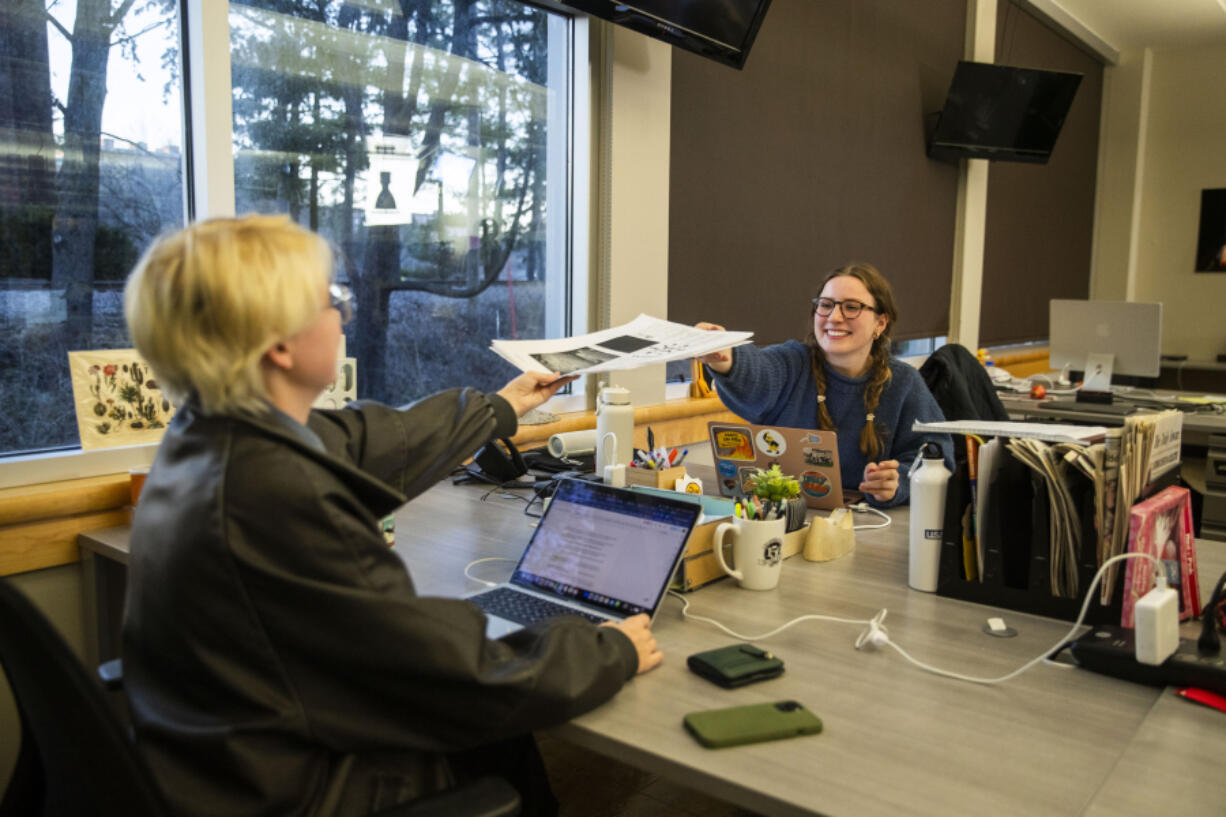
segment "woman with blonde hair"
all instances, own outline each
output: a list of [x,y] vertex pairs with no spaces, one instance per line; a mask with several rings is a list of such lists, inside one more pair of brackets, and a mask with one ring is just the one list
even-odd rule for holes
[[126,690],[138,745],[177,815],[364,815],[449,785],[455,777],[494,769],[520,788],[527,812],[549,812],[555,805],[528,732],[564,721],[607,700],[631,677],[661,660],[645,615],[613,627],[597,627],[577,617],[561,617],[493,642],[485,638],[485,616],[467,600],[418,597],[402,560],[384,544],[379,520],[438,481],[490,439],[514,434],[519,414],[539,404],[570,379],[538,374],[519,375],[495,395],[461,387],[435,394],[402,409],[363,401],[340,410],[316,411],[311,404],[335,377],[341,325],[354,316],[348,288],[332,280],[331,251],[322,239],[281,216],[253,216],[200,222],[157,241],[138,264],[125,286],[125,313],[134,343],[179,407],[157,452],[133,519],[123,645]]
[[[698,358],[711,371],[720,397],[727,407],[751,423],[836,431],[843,487],[862,491],[874,505],[891,506],[908,502],[909,487],[899,470],[909,468],[924,441],[939,442],[952,469],[952,449],[949,436],[920,434],[910,430],[914,421],[943,421],[940,409],[916,369],[891,357],[889,336],[898,316],[891,288],[883,276],[870,264],[856,262],[828,273],[810,307],[811,329],[805,342],[791,341],[761,349],[748,344]],[[723,329],[719,325],[703,322],[698,328]]]

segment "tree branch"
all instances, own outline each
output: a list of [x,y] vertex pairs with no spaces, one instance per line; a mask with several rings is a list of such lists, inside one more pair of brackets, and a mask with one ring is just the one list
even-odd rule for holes
[[113,41],[108,46],[112,47],[133,41],[150,31],[166,25],[167,21],[158,21],[147,26],[143,29],[131,35],[120,38]]
[[73,40],[73,35],[48,11],[44,11],[44,14],[47,19],[61,34],[66,39],[71,43]]
[[135,0],[123,0],[120,6],[110,17],[107,21],[109,25],[118,26],[134,4]]
[[[119,135],[102,130],[99,136],[105,136],[126,144],[148,156],[159,159],[165,159],[165,156],[151,151],[140,143]],[[175,157],[176,162],[179,157]]]

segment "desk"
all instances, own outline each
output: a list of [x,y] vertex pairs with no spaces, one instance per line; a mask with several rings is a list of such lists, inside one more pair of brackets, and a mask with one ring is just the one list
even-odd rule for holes
[[[666,657],[663,666],[634,680],[610,703],[551,732],[555,736],[767,815],[984,814],[999,815],[1137,815],[1218,813],[1226,799],[1226,779],[1218,767],[1226,747],[1226,715],[1174,698],[1174,694],[1082,671],[1040,666],[1005,684],[989,687],[942,679],[912,667],[893,651],[861,653],[852,649],[859,627],[825,622],[806,622],[762,643],[788,663],[782,678],[736,690],[721,690],[687,671],[684,656],[731,641],[709,625],[682,620],[679,600],[669,598],[656,621],[656,634]],[[827,564],[788,559],[778,591],[747,592],[724,580],[690,595],[693,612],[712,616],[743,632],[762,632],[806,612],[866,619],[884,605],[891,636],[920,660],[976,675],[1002,675],[1051,646],[1067,629],[1066,623],[1004,611],[1018,638],[993,639],[980,632],[990,608],[906,589],[906,509],[894,511],[891,529],[859,532],[855,553]],[[453,596],[477,588],[461,571],[472,559],[489,556],[518,557],[533,522],[521,513],[523,503],[479,488],[439,484],[397,513],[397,550],[409,565],[419,590]],[[687,711],[790,698],[804,702],[824,720],[825,732],[815,737],[715,751],[702,749],[684,732],[680,720]],[[1226,568],[1226,545],[1204,542],[1200,553],[1203,587]],[[99,553],[127,551],[124,528],[86,534]],[[511,566],[495,562],[473,566],[473,574],[494,581],[505,579]],[[1195,770],[1195,776],[1143,774],[1157,770]]]

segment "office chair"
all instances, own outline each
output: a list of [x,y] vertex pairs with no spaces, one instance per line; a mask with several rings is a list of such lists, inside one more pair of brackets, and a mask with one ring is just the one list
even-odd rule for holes
[[[10,782],[0,801],[0,817],[168,817],[172,815],[129,738],[108,705],[100,687],[93,681],[57,632],[31,602],[8,581],[0,580],[0,664],[12,688],[21,727],[21,745]],[[501,778],[487,777],[377,813],[371,817],[515,817],[521,808],[518,792]],[[108,689],[122,685],[122,663],[114,660],[103,665]]]
[[89,817],[169,817],[170,813],[136,751],[110,709],[102,693],[49,622],[10,582],[0,580],[0,663],[12,688],[21,727],[20,749],[11,780],[0,804],[0,817],[50,817],[54,815]]

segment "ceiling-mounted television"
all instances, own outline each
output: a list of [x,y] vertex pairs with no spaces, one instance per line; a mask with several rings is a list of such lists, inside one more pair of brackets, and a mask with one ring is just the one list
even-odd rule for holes
[[1037,163],[1047,163],[1064,123],[1083,75],[1078,73],[1033,69],[966,61],[959,61],[946,100],[928,139],[927,152],[929,157],[941,159],[978,158],[992,160]]
[[614,2],[610,0],[561,0],[562,4],[577,9],[738,69],[743,67],[771,0],[634,0],[630,2]]

